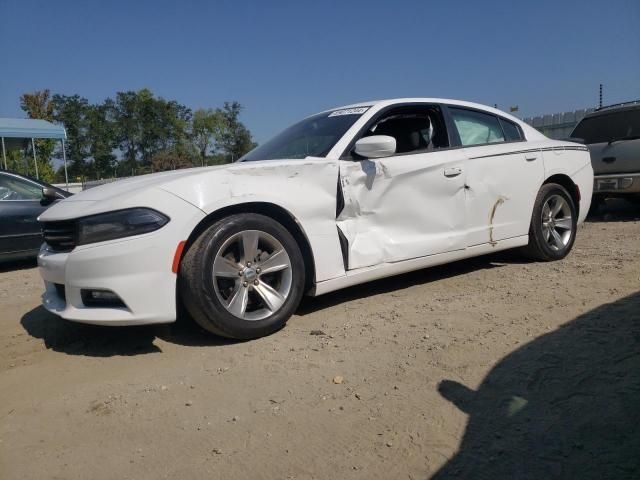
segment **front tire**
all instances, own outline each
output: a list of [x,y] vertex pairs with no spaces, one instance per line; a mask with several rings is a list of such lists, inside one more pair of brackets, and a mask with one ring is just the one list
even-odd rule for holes
[[548,261],[560,260],[568,255],[574,243],[577,229],[577,213],[575,203],[565,188],[557,184],[550,183],[542,186],[538,193],[534,206],[529,233],[529,244],[524,248],[527,255],[537,260]]
[[247,213],[234,215],[222,219],[207,228],[192,244],[182,260],[179,273],[179,290],[187,310],[198,324],[211,333],[235,339],[251,339],[268,335],[282,328],[298,306],[304,292],[305,278],[304,264],[298,244],[290,233],[280,224],[267,216]]

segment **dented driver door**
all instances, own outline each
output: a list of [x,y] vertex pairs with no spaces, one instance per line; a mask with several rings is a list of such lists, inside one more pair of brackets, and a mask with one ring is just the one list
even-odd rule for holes
[[358,161],[340,160],[340,186],[344,204],[337,218],[337,225],[343,236],[346,261],[349,270],[390,262],[394,262],[462,249],[466,246],[465,191],[465,155],[461,149],[446,150],[399,155],[378,159],[367,159]]

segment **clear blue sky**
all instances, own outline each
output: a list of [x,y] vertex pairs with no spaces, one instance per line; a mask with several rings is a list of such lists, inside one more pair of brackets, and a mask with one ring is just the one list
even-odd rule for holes
[[102,1],[0,0],[0,116],[23,116],[17,99],[21,93],[47,88],[56,93],[81,95],[96,103],[118,91],[148,87],[158,95],[181,102],[191,108],[220,106],[224,100],[239,100],[245,107],[242,118],[260,142],[302,116],[337,105],[372,99],[405,96],[438,96],[472,100],[505,108],[518,104],[521,116],[576,109],[596,104],[599,82],[605,85],[605,103],[640,98],[640,0],[562,1],[407,1],[402,0],[338,1],[171,1],[156,0]]

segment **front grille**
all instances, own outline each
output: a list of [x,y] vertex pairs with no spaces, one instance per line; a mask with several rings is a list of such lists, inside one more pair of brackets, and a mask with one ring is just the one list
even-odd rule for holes
[[55,221],[51,222],[42,222],[43,239],[52,250],[61,252],[70,251],[76,246],[76,233],[77,229],[75,221]]

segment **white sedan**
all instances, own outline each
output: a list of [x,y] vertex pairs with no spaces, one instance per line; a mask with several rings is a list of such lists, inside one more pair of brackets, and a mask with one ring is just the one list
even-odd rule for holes
[[594,176],[586,146],[551,140],[516,118],[492,108],[468,102],[430,98],[411,98],[360,103],[325,111],[302,120],[232,164],[160,173],[127,179],[82,192],[55,205],[40,216],[45,240],[37,261],[46,287],[42,302],[47,309],[68,320],[103,325],[127,325],[174,322],[180,302],[203,328],[218,335],[246,339],[267,335],[283,327],[305,294],[317,295],[391,275],[521,246],[531,257],[546,261],[563,259],[573,247],[577,227],[588,213]]

